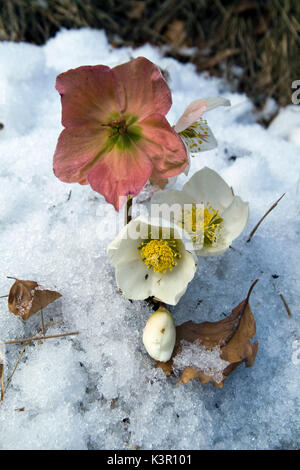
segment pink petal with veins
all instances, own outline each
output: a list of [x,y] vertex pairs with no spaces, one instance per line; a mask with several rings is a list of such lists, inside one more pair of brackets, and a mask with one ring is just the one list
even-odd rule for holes
[[88,175],[88,180],[92,188],[104,196],[107,202],[112,203],[117,211],[119,211],[126,199],[120,197],[130,195],[137,195],[145,185],[151,174],[152,170],[152,165],[149,159],[141,152],[136,148],[120,151],[114,147],[112,151],[104,156],[95,166]]
[[117,66],[112,69],[114,75],[119,84],[123,86],[124,94],[124,100],[121,104],[122,112],[129,112],[137,116],[141,119],[148,115],[155,113],[167,114],[172,104],[171,92],[159,69],[150,61],[142,56],[127,63]]
[[175,176],[182,172],[188,163],[187,154],[186,149],[181,139],[171,127],[165,117],[159,114],[154,114],[139,122],[139,125],[141,125],[144,138],[137,142],[137,146],[146,154],[153,164],[153,169],[151,177],[157,179],[167,178]]
[[109,114],[113,111],[120,111],[120,103],[123,98],[121,97],[122,91],[109,67],[102,65],[96,66],[84,66],[74,69],[68,71],[59,75],[56,80],[56,88],[61,95],[62,109],[62,124],[66,127],[82,127],[87,125],[90,127],[99,127],[101,122],[106,121]]
[[174,128],[176,132],[180,132],[184,130],[192,124],[198,119],[202,116],[202,114],[206,111],[207,107],[206,101],[203,99],[200,99],[193,101],[186,109],[174,127]]
[[54,156],[53,169],[56,176],[61,180],[68,183],[77,182],[81,184],[87,184],[87,176],[91,168],[101,156],[100,152],[103,147],[106,137],[106,130],[98,130],[87,128],[73,128],[69,129],[64,129],[60,134]]

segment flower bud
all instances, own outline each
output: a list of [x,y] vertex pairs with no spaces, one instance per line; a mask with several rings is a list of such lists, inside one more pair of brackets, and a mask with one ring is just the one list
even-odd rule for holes
[[170,313],[167,309],[161,307],[154,313],[150,317],[143,331],[143,343],[149,355],[156,360],[163,362],[167,362],[171,357],[175,345],[176,335],[176,331],[172,315]]

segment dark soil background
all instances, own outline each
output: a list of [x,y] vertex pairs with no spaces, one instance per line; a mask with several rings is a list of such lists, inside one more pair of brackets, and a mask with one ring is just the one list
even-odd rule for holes
[[[25,41],[36,44],[42,44],[55,34],[60,28],[71,28],[90,27],[105,30],[112,44],[116,47],[127,45],[135,47],[147,42],[160,46],[165,45],[165,54],[176,58],[184,62],[189,61],[195,64],[199,71],[207,70],[212,74],[226,78],[231,83],[234,90],[246,92],[252,99],[258,109],[263,109],[268,97],[274,97],[280,105],[291,104],[291,85],[294,80],[300,79],[300,0],[243,0],[239,1],[227,0],[105,0],[0,0],[0,40]],[[187,55],[184,48],[192,48]]]

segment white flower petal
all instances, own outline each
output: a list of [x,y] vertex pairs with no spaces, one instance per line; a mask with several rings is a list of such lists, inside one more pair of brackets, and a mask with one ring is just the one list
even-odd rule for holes
[[224,230],[226,234],[227,243],[230,245],[233,240],[239,236],[244,229],[247,224],[249,216],[249,203],[245,202],[239,197],[235,196],[230,206],[222,213],[223,223]]
[[194,174],[188,182],[184,185],[183,190],[193,201],[200,204],[202,201],[205,203],[209,202],[214,208],[219,210],[221,215],[224,210],[232,203],[234,197],[231,189],[224,180],[220,177],[218,173],[206,167],[205,167]]
[[189,282],[193,279],[197,268],[197,259],[195,255],[184,250],[182,250],[182,257],[178,262],[177,266],[172,271],[168,271],[164,274],[155,273],[155,281],[152,286],[153,295],[165,303],[172,305],[176,305],[186,290]]
[[222,236],[220,240],[217,244],[210,247],[204,247],[200,250],[196,252],[197,256],[215,256],[223,254],[229,247],[234,239],[238,237],[244,229],[248,221],[249,213],[249,204],[245,202],[239,197],[235,196],[231,204],[221,215],[223,219],[223,223]]
[[201,120],[193,124],[193,129],[197,134],[197,136],[191,137],[187,137],[181,134],[180,135],[186,146],[188,150],[191,154],[195,154],[203,151],[207,151],[217,147],[217,142],[211,130],[207,124],[205,120]]
[[219,244],[218,247],[214,246],[208,247],[204,247],[201,249],[196,251],[197,256],[201,257],[202,256],[218,256],[223,254],[229,247],[229,245],[227,244]]
[[156,360],[164,362],[168,361],[171,357],[175,345],[176,337],[176,331],[173,318],[168,310],[162,307],[150,316],[150,317],[143,331],[143,342],[148,354]]
[[207,107],[206,111],[209,111],[217,107],[222,105],[227,106],[231,106],[231,104],[230,100],[220,97],[207,97],[209,98],[205,98],[206,104],[207,102]]
[[120,232],[114,240],[109,244],[107,248],[107,252],[108,258],[111,264],[115,267],[122,264],[138,258],[138,252],[137,248],[140,243],[140,239],[133,239],[129,234],[130,229],[138,229],[140,223],[139,218],[133,220],[128,224],[122,228]]
[[191,204],[194,202],[193,198],[192,198],[184,192],[180,190],[168,190],[162,191],[163,190],[156,192],[152,198],[151,202],[152,206],[154,204],[168,204],[169,207],[173,204],[179,204],[183,207],[184,204]]
[[129,263],[124,263],[116,268],[116,279],[118,287],[121,289],[126,298],[134,300],[144,300],[150,296],[154,295],[152,286],[153,282],[152,276],[153,272],[143,263],[140,256],[137,260],[133,260],[128,262]]

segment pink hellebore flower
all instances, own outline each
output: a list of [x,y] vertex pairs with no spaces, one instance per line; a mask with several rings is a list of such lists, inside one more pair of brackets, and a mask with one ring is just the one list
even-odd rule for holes
[[182,141],[171,127],[165,117],[172,103],[170,90],[157,67],[146,58],[141,57],[111,69],[104,65],[84,66],[62,73],[57,77],[56,88],[61,95],[62,107],[62,123],[65,128],[60,134],[54,156],[54,174],[63,181],[70,183],[90,184],[94,190],[104,195],[105,199],[119,211],[125,200],[119,196],[137,195],[150,177],[159,179],[172,177],[182,172],[188,164],[187,153]]

